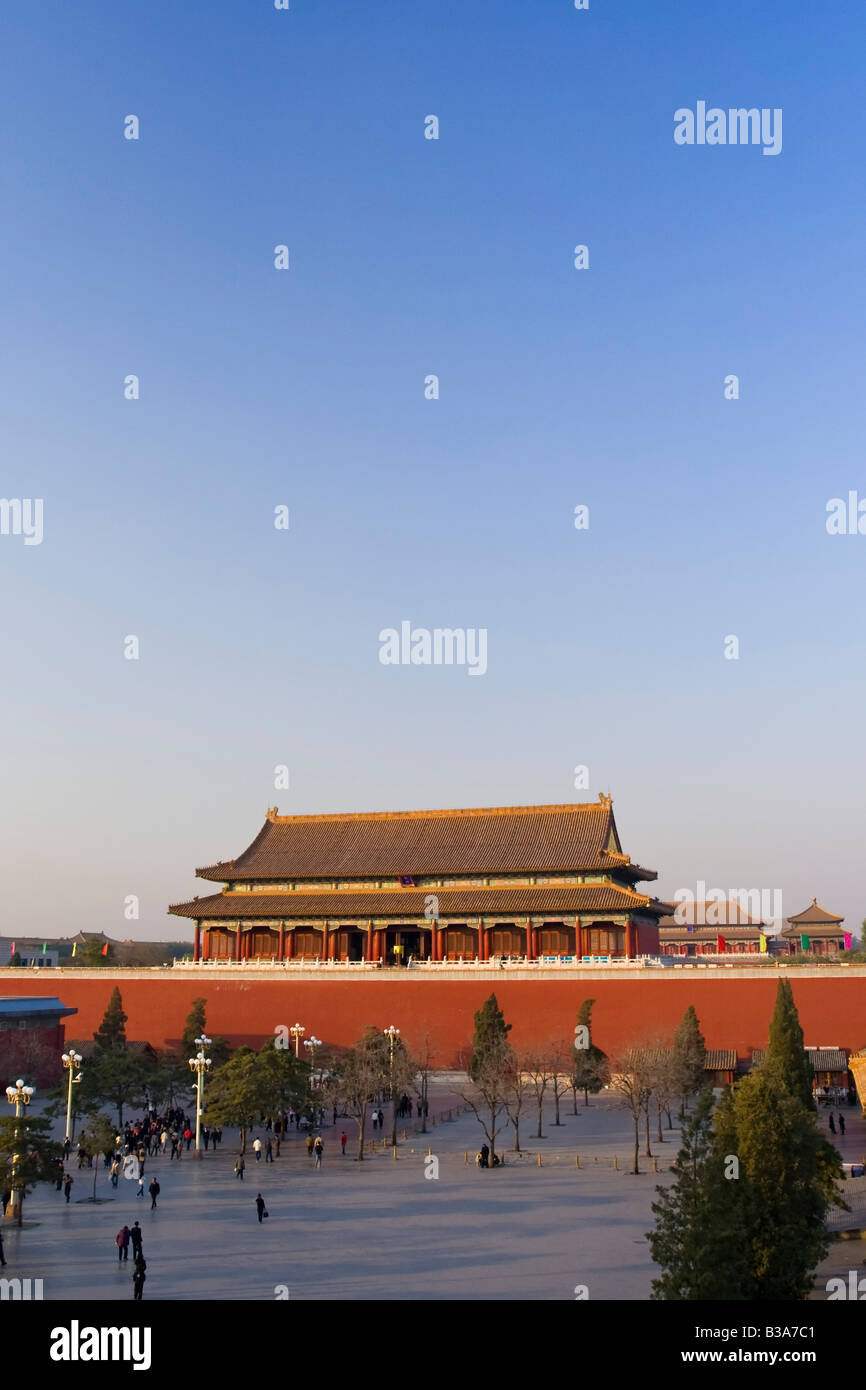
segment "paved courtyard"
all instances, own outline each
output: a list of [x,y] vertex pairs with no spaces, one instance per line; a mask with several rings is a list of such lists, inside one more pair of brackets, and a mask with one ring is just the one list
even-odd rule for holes
[[[179,1162],[163,1157],[146,1161],[145,1183],[155,1170],[162,1188],[156,1212],[136,1194],[136,1184],[122,1179],[115,1190],[101,1168],[96,1192],[113,1200],[97,1206],[79,1201],[91,1191],[92,1171],[68,1164],[75,1180],[71,1204],[45,1184],[25,1204],[28,1225],[20,1234],[6,1224],[7,1275],[43,1279],[45,1299],[131,1299],[132,1263],[119,1264],[113,1238],[122,1224],[140,1220],[148,1263],[145,1299],[274,1299],[285,1285],[290,1299],[573,1299],[576,1285],[587,1284],[591,1299],[647,1299],[653,1271],[644,1234],[651,1223],[650,1204],[659,1175],[629,1176],[628,1117],[603,1096],[575,1116],[564,1106],[561,1129],[546,1115],[543,1141],[532,1138],[531,1115],[521,1127],[526,1156],[507,1154],[505,1168],[482,1172],[472,1162],[482,1136],[471,1113],[435,1125],[427,1137],[409,1133],[396,1158],[381,1149],[361,1164],[353,1161],[355,1122],[324,1128],[325,1166],[317,1172],[307,1156],[302,1136],[292,1136],[275,1163],[256,1162],[248,1143],[246,1177],[242,1183],[233,1174],[238,1132],[226,1130],[221,1150],[198,1161],[189,1153]],[[427,1144],[439,1161],[439,1178],[424,1178]],[[270,1217],[258,1225],[254,1199],[262,1191]],[[663,1148],[665,1168],[677,1148],[675,1130]],[[344,1126],[350,1137],[346,1158],[340,1156],[338,1136]],[[440,1095],[437,1110],[451,1101]]]
[[[82,1201],[92,1188],[92,1170],[68,1163],[74,1179],[72,1203],[45,1184],[27,1201],[22,1232],[4,1222],[9,1277],[42,1278],[45,1299],[131,1300],[132,1261],[120,1265],[113,1237],[124,1223],[141,1222],[147,1266],[146,1300],[311,1299],[442,1300],[501,1299],[572,1300],[577,1285],[586,1285],[591,1300],[647,1300],[654,1271],[644,1234],[652,1224],[650,1205],[678,1148],[679,1130],[665,1131],[666,1143],[653,1142],[661,1172],[641,1156],[642,1176],[631,1175],[630,1118],[603,1094],[573,1116],[569,1100],[562,1108],[562,1127],[554,1126],[552,1105],[546,1106],[543,1140],[535,1138],[534,1108],[525,1110],[521,1125],[522,1156],[511,1153],[512,1131],[505,1135],[506,1167],[487,1172],[472,1162],[483,1136],[471,1112],[435,1124],[427,1137],[408,1130],[395,1158],[380,1146],[361,1165],[353,1160],[357,1129],[351,1120],[324,1127],[325,1165],[317,1172],[307,1155],[303,1135],[291,1135],[274,1164],[255,1161],[248,1135],[245,1180],[233,1176],[238,1132],[225,1130],[222,1148],[198,1161],[187,1152],[180,1163],[161,1156],[146,1162],[145,1183],[155,1171],[162,1188],[156,1211],[136,1195],[136,1183],[122,1180],[114,1190],[100,1164],[97,1181],[98,1206]],[[861,1264],[866,1246],[846,1241],[835,1246],[820,1277]],[[860,1160],[866,1147],[866,1124],[852,1110],[842,1157]],[[440,1116],[460,1100],[440,1083],[431,1107]],[[261,1190],[270,1214],[260,1226],[256,1220],[255,1196]],[[425,1178],[427,1146],[438,1160],[438,1178]],[[341,1129],[349,1135],[346,1158],[338,1152]]]

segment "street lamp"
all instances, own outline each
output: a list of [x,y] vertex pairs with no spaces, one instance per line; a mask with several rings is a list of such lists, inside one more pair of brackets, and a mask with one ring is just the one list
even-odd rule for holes
[[[7,1100],[10,1104],[15,1106],[16,1119],[21,1118],[23,1114],[23,1107],[29,1105],[35,1090],[32,1086],[25,1085],[22,1079],[18,1079],[14,1085],[7,1086],[6,1091]],[[11,1194],[10,1199],[10,1209],[6,1214],[13,1216],[17,1210],[20,1222],[21,1208],[20,1192],[16,1187],[15,1179],[17,1164],[21,1155],[13,1152],[10,1179]],[[18,1128],[14,1137],[18,1138]],[[18,1196],[16,1202],[16,1192]]]
[[397,1142],[396,1121],[396,1103],[394,1081],[394,1069],[395,1047],[396,1040],[399,1036],[400,1031],[392,1024],[383,1034],[389,1038],[390,1060],[390,1089],[392,1109],[392,1148],[396,1147]]
[[[62,1053],[62,1062],[64,1067],[68,1072],[68,1091],[65,1141],[71,1143],[72,1128],[71,1123],[72,1099],[72,1086],[82,1081],[82,1074],[79,1069],[83,1060],[82,1056],[71,1049],[69,1053]],[[78,1075],[74,1077],[73,1073],[78,1070]]]
[[303,1026],[296,1022],[289,1030],[294,1040],[295,1046],[295,1051],[296,1059],[299,1059],[299,1054],[300,1040],[305,1031]]
[[193,1084],[193,1088],[196,1092],[196,1116],[195,1149],[197,1158],[201,1160],[201,1120],[203,1112],[204,1078],[213,1061],[204,1055],[204,1048],[211,1045],[212,1040],[204,1034],[194,1040],[198,1050],[196,1057],[188,1059],[191,1071],[197,1073],[197,1081]]
[[322,1045],[322,1041],[313,1035],[304,1042],[305,1049],[309,1049],[310,1065],[310,1087],[312,1093],[313,1087],[316,1049]]

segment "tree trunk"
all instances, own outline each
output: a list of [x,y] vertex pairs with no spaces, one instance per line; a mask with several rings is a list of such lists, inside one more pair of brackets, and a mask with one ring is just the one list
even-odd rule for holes
[[241,1146],[240,1152],[241,1156],[245,1156],[246,1138],[246,1126],[242,1125],[240,1128]]
[[572,1085],[573,1103],[573,1113],[575,1116],[578,1114],[577,1099],[577,1088]]
[[542,1129],[543,1107],[543,1097],[538,1103],[538,1124],[536,1138],[543,1138]]
[[96,1197],[96,1187],[98,1172],[97,1158],[94,1155],[94,1173],[93,1186],[92,1199],[95,1203]]
[[519,1116],[512,1121],[514,1130],[515,1139],[514,1148],[514,1152],[520,1152],[519,1131]]
[[652,1153],[650,1145],[650,1107],[648,1102],[644,1113],[645,1119],[645,1130],[646,1144],[645,1153],[647,1157],[652,1157]]
[[662,1130],[662,1107],[660,1101],[657,1106],[657,1138],[658,1142],[664,1142]]
[[639,1126],[640,1118],[639,1114],[634,1114],[634,1153],[633,1174],[638,1175],[640,1171],[639,1168]]
[[556,1126],[560,1126],[562,1122],[560,1116],[560,1094],[558,1090],[558,1085],[555,1085],[554,1095],[555,1103],[555,1120],[554,1122]]
[[588,1087],[584,1088],[585,1103],[585,1107],[588,1107]]
[[356,1121],[359,1127],[358,1148],[356,1159],[358,1161],[363,1161],[364,1157],[364,1136],[367,1108],[365,1103],[362,1107],[360,1118],[356,1117]]

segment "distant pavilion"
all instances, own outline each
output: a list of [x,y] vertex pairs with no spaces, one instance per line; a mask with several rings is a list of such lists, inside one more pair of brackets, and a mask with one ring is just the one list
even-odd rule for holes
[[238,858],[196,870],[198,877],[222,884],[219,892],[170,907],[168,912],[195,922],[195,961],[263,961],[321,960],[404,966],[413,961],[567,958],[617,959],[659,954],[658,919],[668,908],[634,886],[658,876],[623,854],[610,797],[601,794],[597,803],[409,812],[280,816],[274,806],[254,841]]
[[[811,905],[802,912],[786,920],[788,924],[781,933],[789,954],[809,954],[817,956],[839,956],[846,948],[846,935],[841,928],[845,919],[824,910],[813,897]],[[808,941],[808,946],[803,946],[804,939]]]

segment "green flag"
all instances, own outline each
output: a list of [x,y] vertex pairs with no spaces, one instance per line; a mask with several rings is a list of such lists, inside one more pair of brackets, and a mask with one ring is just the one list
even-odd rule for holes
[[804,951],[808,951],[810,948],[810,938],[806,935],[801,935],[801,949]]

